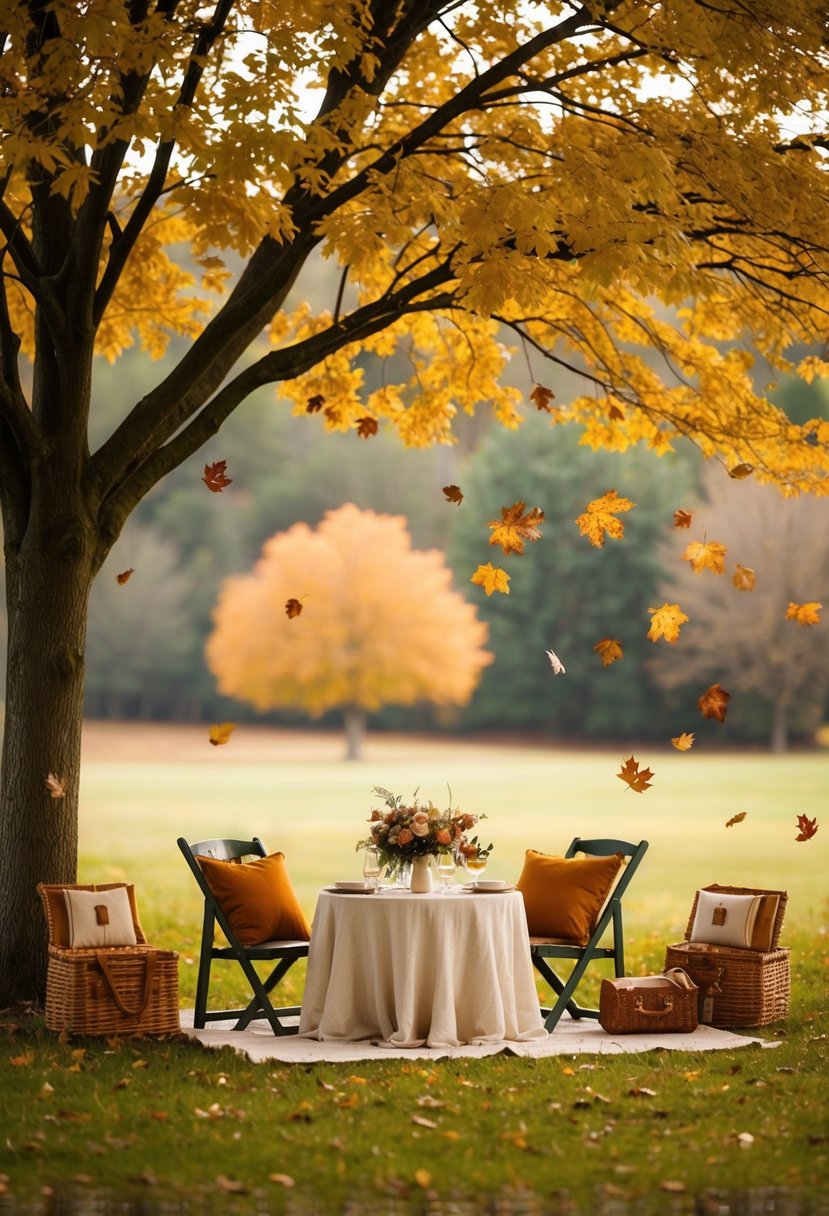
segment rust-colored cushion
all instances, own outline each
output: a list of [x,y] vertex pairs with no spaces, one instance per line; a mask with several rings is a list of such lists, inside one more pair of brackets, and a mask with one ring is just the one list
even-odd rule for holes
[[280,852],[246,863],[238,863],[198,856],[197,860],[209,887],[227,918],[231,928],[242,945],[253,946],[269,941],[310,940],[310,927],[293,888],[285,862],[284,854]]
[[619,853],[604,857],[567,858],[527,849],[521,875],[516,885],[523,895],[530,937],[557,938],[580,945],[586,945],[624,859]]

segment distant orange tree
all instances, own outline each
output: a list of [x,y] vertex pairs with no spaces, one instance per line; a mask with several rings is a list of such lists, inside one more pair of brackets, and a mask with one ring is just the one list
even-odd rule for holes
[[438,551],[414,551],[404,517],[382,515],[349,504],[327,514],[315,532],[303,522],[267,541],[254,571],[225,581],[215,613],[215,629],[207,643],[207,659],[221,692],[253,704],[258,710],[297,709],[315,718],[337,708],[343,712],[348,759],[359,759],[366,715],[390,704],[464,705],[470,698],[491,655],[484,649],[488,631],[471,604],[451,587],[452,574]]

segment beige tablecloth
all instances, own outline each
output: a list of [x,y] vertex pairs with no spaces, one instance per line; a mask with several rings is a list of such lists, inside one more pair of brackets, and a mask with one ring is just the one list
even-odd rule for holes
[[517,891],[473,895],[455,888],[448,893],[419,894],[383,888],[378,893],[366,895],[321,891],[314,918],[299,1029],[300,1035],[323,1040],[344,1041],[374,1040],[398,1047],[451,1047],[546,1037],[536,993],[523,900]]

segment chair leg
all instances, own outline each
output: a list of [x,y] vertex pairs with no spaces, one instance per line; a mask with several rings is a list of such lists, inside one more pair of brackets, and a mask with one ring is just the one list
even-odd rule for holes
[[206,1020],[208,993],[212,960],[212,956],[214,925],[214,918],[209,909],[205,908],[199,961],[194,1008],[194,1028],[204,1028]]
[[550,1033],[555,1027],[565,1009],[575,1019],[590,1015],[571,998],[585,968],[577,962],[571,975],[566,982],[561,979],[543,957],[534,955],[532,960],[534,965],[547,983],[558,995],[558,999],[549,1010],[541,1009],[545,1015],[545,1027]]
[[280,1020],[280,1013],[284,1016],[294,1012],[294,1008],[278,1011],[273,1007],[268,994],[294,963],[297,959],[290,957],[281,959],[265,981],[261,980],[251,962],[243,955],[237,958],[255,995],[235,1025],[233,1030],[245,1030],[253,1019],[261,1015],[267,1018],[274,1034],[280,1036],[297,1033],[298,1027],[285,1027]]
[[625,973],[624,944],[622,921],[621,906],[616,906],[613,912],[613,935],[614,963],[615,977],[618,978],[624,977]]

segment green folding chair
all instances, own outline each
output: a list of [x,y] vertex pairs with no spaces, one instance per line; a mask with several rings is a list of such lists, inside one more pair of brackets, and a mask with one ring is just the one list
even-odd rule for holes
[[[204,1028],[207,1021],[237,1019],[232,1030],[245,1030],[254,1018],[266,1017],[275,1035],[297,1034],[298,1024],[286,1025],[284,1019],[298,1018],[301,1006],[274,1007],[269,995],[297,960],[308,956],[309,943],[305,941],[268,941],[252,947],[241,944],[206,882],[196,857],[203,856],[218,860],[243,862],[246,857],[260,858],[268,855],[260,838],[249,840],[216,839],[191,843],[179,837],[177,844],[195,878],[204,899],[204,912],[194,1011],[194,1028]],[[245,1009],[208,1009],[208,993],[213,960],[232,960],[241,967],[253,995]],[[261,979],[253,963],[263,961],[276,963],[265,979]],[[217,923],[228,945],[215,944],[214,937]]]
[[[566,1008],[572,1018],[599,1018],[599,1009],[580,1006],[573,996],[588,967],[595,961],[613,960],[615,978],[625,975],[622,899],[648,847],[648,842],[643,840],[637,844],[615,839],[583,839],[575,837],[564,856],[572,859],[577,853],[600,858],[620,853],[625,861],[611,894],[594,925],[588,943],[582,946],[557,939],[530,938],[531,957],[534,966],[557,996],[551,1007],[542,1006],[541,1011],[548,1033],[553,1031]],[[561,977],[551,964],[549,960],[570,960],[574,964],[566,979]],[[611,932],[610,944],[600,944],[609,928]]]

